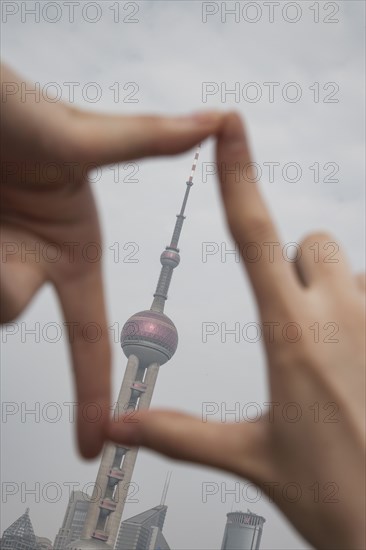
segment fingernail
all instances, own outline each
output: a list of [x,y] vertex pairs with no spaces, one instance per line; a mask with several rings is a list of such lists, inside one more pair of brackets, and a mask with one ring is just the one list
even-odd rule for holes
[[233,114],[229,116],[226,123],[223,128],[221,136],[223,140],[224,145],[231,150],[236,151],[242,150],[245,147],[247,147],[247,141],[246,136],[242,122],[239,116],[233,113]]

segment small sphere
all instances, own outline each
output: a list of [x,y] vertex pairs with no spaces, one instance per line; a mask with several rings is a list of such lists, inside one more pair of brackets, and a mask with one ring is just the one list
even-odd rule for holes
[[137,356],[142,363],[147,365],[153,363],[164,364],[173,356],[176,350],[178,342],[178,335],[177,330],[173,322],[164,313],[148,310],[139,312],[130,317],[123,327],[121,334],[121,346],[127,358],[132,354]]
[[180,261],[180,257],[179,253],[173,250],[164,250],[160,257],[161,264],[164,265],[162,266],[167,265],[173,268],[173,269],[179,265]]

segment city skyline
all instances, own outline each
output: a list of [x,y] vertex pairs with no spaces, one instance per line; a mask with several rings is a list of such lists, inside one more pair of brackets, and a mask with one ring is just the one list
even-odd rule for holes
[[[67,541],[81,531],[81,518],[83,522],[90,502],[90,496],[79,491],[73,491],[70,497],[62,526],[56,536],[54,545],[52,545],[51,540],[45,537],[36,536],[31,521],[29,508],[9,526],[3,531],[3,536],[0,540],[0,550],[65,550],[69,547]],[[139,513],[122,521],[120,527],[114,550],[176,550],[170,547],[162,531],[168,509],[165,502],[172,472],[168,472],[161,498],[160,504]],[[223,550],[260,550],[260,546],[265,518],[249,510],[245,512],[237,510],[226,513],[227,519],[221,545],[218,540],[216,548]],[[99,550],[99,546],[93,545],[94,550]]]

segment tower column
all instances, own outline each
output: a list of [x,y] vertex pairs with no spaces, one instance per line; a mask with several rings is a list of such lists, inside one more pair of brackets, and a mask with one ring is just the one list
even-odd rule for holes
[[[108,523],[108,530],[109,534],[108,543],[113,548],[115,544],[118,533],[122,515],[126,500],[129,492],[131,480],[138,452],[138,448],[132,448],[127,454],[123,466],[124,476],[123,481],[120,482],[118,488],[118,502],[116,510],[110,517]],[[146,391],[141,397],[139,403],[139,409],[145,409],[149,408],[159,370],[159,364],[155,363],[148,367],[144,381],[147,387]],[[133,421],[133,416],[131,416],[131,421]]]
[[[106,491],[109,480],[108,474],[112,468],[116,450],[116,446],[112,444],[107,444],[104,449],[97,477],[83,530],[82,538],[91,538],[96,530],[100,511],[100,503]],[[138,358],[131,354],[128,360],[116,407],[119,415],[122,411],[124,405],[128,403],[131,391],[130,388],[135,380],[139,364]]]

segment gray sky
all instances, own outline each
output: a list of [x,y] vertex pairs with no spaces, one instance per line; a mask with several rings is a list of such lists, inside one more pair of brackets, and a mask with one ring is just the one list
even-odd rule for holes
[[[86,108],[113,113],[183,113],[203,108],[236,109],[246,118],[255,159],[262,171],[262,188],[281,231],[284,243],[297,242],[310,230],[327,230],[342,243],[356,272],[364,269],[363,214],[364,189],[363,122],[364,63],[363,42],[364,2],[317,2],[319,23],[315,22],[314,2],[280,3],[271,24],[269,8],[256,1],[244,13],[242,1],[238,21],[220,12],[221,3],[162,1],[120,3],[119,22],[114,22],[113,2],[99,2],[100,14],[86,1],[75,7],[75,21],[70,23],[68,9],[62,1],[40,13],[40,22],[21,10],[21,2],[4,2],[15,15],[3,15],[2,58],[29,79],[42,84],[57,83],[64,99],[70,98],[66,82],[81,83],[75,87],[75,104]],[[179,347],[173,359],[160,369],[152,405],[177,408],[201,415],[203,403],[216,403],[220,412],[253,402],[261,406],[268,398],[265,363],[261,342],[251,342],[229,336],[222,343],[220,331],[202,342],[202,323],[226,323],[227,328],[257,321],[255,302],[245,274],[233,255],[219,256],[232,246],[225,224],[214,177],[203,174],[214,160],[212,142],[206,142],[203,147],[181,240],[181,264],[174,274],[166,310],[179,330]],[[86,463],[79,458],[74,447],[74,425],[69,420],[69,405],[74,398],[65,338],[56,339],[50,323],[63,324],[53,290],[45,287],[19,320],[14,336],[2,329],[2,401],[20,408],[18,413],[3,418],[1,479],[3,484],[1,532],[29,506],[36,534],[53,538],[61,524],[68,499],[68,485],[75,481],[79,490],[95,479],[99,460]],[[193,159],[194,150],[178,157],[149,160],[119,170],[119,182],[112,181],[114,172],[106,167],[94,185],[104,232],[105,281],[113,345],[114,395],[118,392],[126,361],[118,342],[118,333],[130,315],[150,306],[159,271],[159,255],[169,240]],[[138,502],[126,505],[125,518],[158,504],[167,470],[174,470],[167,501],[169,508],[164,532],[170,546],[178,550],[220,548],[227,511],[248,508],[266,518],[261,548],[271,550],[309,548],[266,497],[255,498],[255,491],[242,481],[239,503],[229,494],[241,480],[217,471],[173,462],[141,450],[134,475]],[[42,410],[38,423],[32,415],[21,416],[21,409],[34,407],[37,402]],[[215,253],[202,260],[203,243],[213,243]],[[203,500],[202,490],[211,482],[219,491]],[[39,483],[40,502],[25,492]],[[24,333],[38,322],[39,339]],[[213,91],[204,103],[201,93],[206,82]],[[268,163],[277,163],[274,181],[270,181]],[[240,98],[223,93],[239,85]],[[203,9],[219,11],[202,22]],[[95,90],[102,94],[97,102],[88,101]],[[137,182],[122,181],[135,170]],[[57,409],[48,403],[57,403],[58,422],[49,422]],[[269,82],[273,82],[274,100],[269,102]],[[295,94],[302,95],[296,103],[291,101]],[[34,8],[35,2],[26,2],[28,8]],[[297,23],[285,21],[300,16]],[[319,182],[313,181],[319,167]],[[119,88],[120,101],[113,96]],[[261,98],[251,103],[255,93]],[[4,494],[14,488],[14,496]]]

